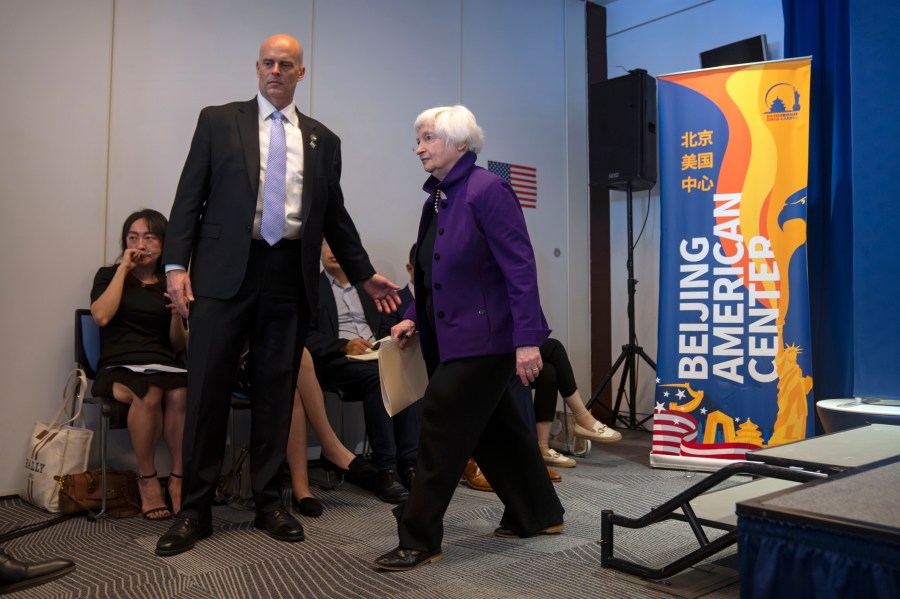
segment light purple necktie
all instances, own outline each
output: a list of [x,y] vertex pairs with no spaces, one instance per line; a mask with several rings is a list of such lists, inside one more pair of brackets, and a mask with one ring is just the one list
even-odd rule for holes
[[265,174],[260,232],[261,237],[271,246],[278,242],[282,238],[284,226],[286,193],[285,185],[286,167],[286,146],[284,125],[282,120],[283,116],[280,111],[275,111],[272,115],[272,123],[267,163]]

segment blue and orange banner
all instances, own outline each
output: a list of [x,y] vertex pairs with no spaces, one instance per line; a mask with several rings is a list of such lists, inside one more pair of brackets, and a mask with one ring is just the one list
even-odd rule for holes
[[658,78],[660,167],[662,213],[658,361],[651,462],[655,466],[714,469],[724,460],[740,460],[747,451],[803,439],[814,434],[806,241],[810,58],[804,58],[719,68],[662,76]]

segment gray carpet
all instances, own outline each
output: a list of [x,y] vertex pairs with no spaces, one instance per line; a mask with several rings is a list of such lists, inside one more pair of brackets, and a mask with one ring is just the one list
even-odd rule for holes
[[[600,567],[599,516],[601,508],[636,517],[698,481],[704,475],[648,468],[650,434],[627,431],[619,444],[595,445],[589,457],[579,458],[577,469],[558,469],[564,480],[555,487],[566,510],[565,534],[513,541],[492,536],[503,509],[495,495],[459,486],[445,519],[444,560],[407,573],[382,573],[371,568],[371,560],[396,546],[396,529],[390,506],[348,482],[334,491],[314,491],[326,507],[320,519],[303,518],[307,541],[291,544],[277,542],[252,527],[253,512],[228,505],[214,508],[214,534],[188,553],[163,559],[153,554],[156,541],[169,524],[137,518],[93,522],[82,516],[4,544],[4,549],[24,561],[57,555],[76,561],[78,570],[62,579],[9,596],[14,597],[242,598],[259,597],[390,597],[402,598],[517,597],[529,598],[602,596],[628,598],[670,597],[667,593],[638,584],[634,579]],[[695,548],[696,542],[686,523],[668,522],[638,531],[616,528],[615,555],[658,566]],[[0,500],[0,533],[48,518],[44,513],[17,499]],[[736,583],[705,596],[717,598],[738,598],[739,588]]]

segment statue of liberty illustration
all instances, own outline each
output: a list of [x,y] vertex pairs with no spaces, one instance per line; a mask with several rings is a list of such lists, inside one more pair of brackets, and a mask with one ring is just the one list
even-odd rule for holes
[[813,380],[811,376],[804,376],[796,358],[801,351],[798,346],[791,345],[784,348],[776,358],[776,365],[779,375],[777,400],[778,406],[778,411],[773,434],[769,440],[768,446],[778,445],[804,439],[806,435],[806,425],[808,410],[806,397],[813,385]]

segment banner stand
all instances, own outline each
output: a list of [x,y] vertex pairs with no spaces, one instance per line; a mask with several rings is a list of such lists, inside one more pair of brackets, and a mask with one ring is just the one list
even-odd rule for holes
[[730,462],[742,460],[748,451],[794,442],[814,435],[814,417],[806,233],[811,59],[807,57],[701,70],[658,77],[661,217],[658,354],[651,466],[715,471]]

